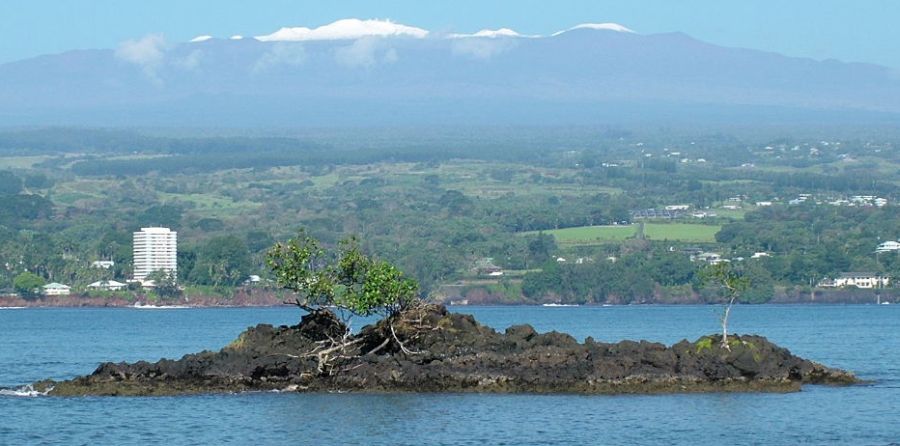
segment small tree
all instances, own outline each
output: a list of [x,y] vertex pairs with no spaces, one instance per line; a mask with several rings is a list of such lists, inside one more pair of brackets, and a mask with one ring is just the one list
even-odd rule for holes
[[721,347],[727,350],[731,350],[728,344],[728,321],[732,307],[739,298],[742,293],[747,290],[750,284],[749,278],[745,276],[728,262],[723,262],[707,267],[704,271],[704,280],[707,282],[713,282],[724,291],[726,303],[720,320],[722,327],[722,334]]
[[42,277],[30,272],[24,272],[17,275],[13,280],[13,287],[23,298],[31,300],[41,296],[41,289],[46,283]]
[[327,306],[335,306],[357,315],[367,316],[373,314],[393,315],[401,311],[417,299],[418,284],[413,280],[405,277],[401,271],[388,262],[371,258],[362,253],[357,239],[353,237],[341,241],[337,254],[329,255],[316,241],[301,230],[298,236],[285,243],[278,243],[268,252],[267,263],[273,271],[278,284],[299,294],[296,305],[309,311],[318,311]]
[[297,236],[284,243],[278,243],[267,252],[266,263],[273,272],[277,283],[281,286],[298,294],[296,304],[309,312],[319,310],[322,306],[335,305],[335,290],[333,272],[326,257],[326,253],[320,246],[318,241],[307,235],[302,229]]
[[382,314],[386,316],[397,314],[417,299],[418,284],[413,280],[405,277],[401,271],[389,262],[371,259],[361,252],[356,238],[351,238],[341,242],[340,255],[337,268],[336,281],[339,287],[335,302],[338,306],[360,315]]
[[[329,317],[335,317],[327,307],[333,306],[345,310],[344,335],[339,339],[329,336],[315,352],[319,362],[318,371],[333,373],[336,360],[347,357],[352,346],[361,342],[363,338],[351,339],[349,320],[352,315],[364,315],[381,314],[385,316],[395,316],[417,300],[418,285],[414,280],[407,278],[395,267],[386,261],[373,259],[363,253],[356,238],[342,240],[336,253],[328,253],[320,247],[319,243],[301,230],[298,236],[285,243],[278,243],[268,252],[267,263],[272,270],[279,285],[297,293],[296,305],[316,316],[325,314]],[[381,344],[367,353],[372,354],[384,348],[393,339],[405,354],[419,354],[406,348],[394,329],[393,319],[389,317],[387,323],[391,333]]]
[[147,279],[153,281],[155,285],[155,291],[158,296],[163,299],[173,299],[181,296],[182,293],[180,288],[178,287],[175,274],[164,270],[158,270],[151,273],[147,276]]

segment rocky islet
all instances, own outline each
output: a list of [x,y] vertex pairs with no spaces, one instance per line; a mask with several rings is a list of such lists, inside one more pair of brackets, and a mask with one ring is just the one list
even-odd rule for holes
[[501,333],[481,324],[469,315],[454,313],[439,305],[421,304],[352,333],[332,311],[324,308],[304,315],[297,326],[258,325],[243,332],[234,342],[217,352],[207,351],[186,355],[180,359],[151,362],[102,363],[92,374],[61,382],[41,381],[34,388],[48,390],[50,395],[165,395],[245,391],[372,392],[513,392],[602,394],[744,391],[786,392],[799,390],[803,384],[843,385],[858,382],[853,374],[803,359],[757,335],[730,335],[727,349],[721,345],[721,335],[703,337],[693,342],[684,340],[671,346],[645,341],[597,342],[590,337],[581,343],[567,334],[556,332],[539,334],[529,325],[512,326]]

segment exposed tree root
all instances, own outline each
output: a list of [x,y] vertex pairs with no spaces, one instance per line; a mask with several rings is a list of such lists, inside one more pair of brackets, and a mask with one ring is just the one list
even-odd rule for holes
[[408,355],[413,355],[422,354],[422,352],[409,350],[404,344],[397,336],[394,327],[392,323],[388,323],[394,340],[396,341],[400,348],[402,352]]

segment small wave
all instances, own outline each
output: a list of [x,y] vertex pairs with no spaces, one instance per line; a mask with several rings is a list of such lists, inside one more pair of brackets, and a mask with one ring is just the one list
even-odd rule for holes
[[136,304],[131,308],[140,309],[186,309],[191,308],[190,306],[176,305],[159,305],[161,306],[153,305],[140,305]]
[[28,307],[20,306],[10,306],[6,307],[0,306],[0,310],[5,310],[20,309],[24,309]]
[[54,387],[49,387],[43,392],[35,390],[31,385],[27,385],[14,389],[0,388],[0,396],[25,397],[31,397],[46,396]]

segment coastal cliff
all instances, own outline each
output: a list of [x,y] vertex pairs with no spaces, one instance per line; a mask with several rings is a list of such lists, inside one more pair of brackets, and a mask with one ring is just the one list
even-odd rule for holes
[[92,374],[62,382],[44,381],[34,385],[54,395],[164,395],[219,392],[264,391],[439,392],[511,392],[604,394],[742,391],[798,391],[803,384],[851,384],[857,381],[852,374],[800,358],[760,336],[729,336],[728,348],[722,347],[719,335],[703,337],[694,342],[685,340],[668,347],[660,343],[625,341],[604,344],[588,338],[582,344],[567,334],[555,332],[539,334],[529,325],[512,326],[501,333],[478,323],[472,316],[448,312],[444,306],[423,304],[350,334],[341,321],[326,309],[306,314],[296,326],[259,325],[243,332],[234,342],[219,351],[190,354],[178,360],[101,364]]

